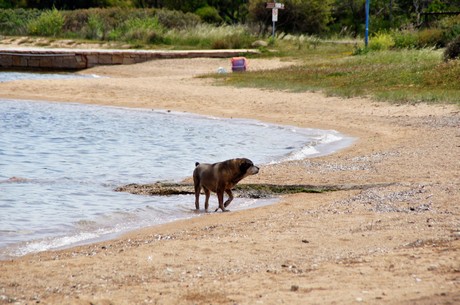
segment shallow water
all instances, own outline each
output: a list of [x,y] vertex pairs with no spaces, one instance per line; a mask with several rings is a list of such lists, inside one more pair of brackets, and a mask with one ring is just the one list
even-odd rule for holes
[[100,76],[94,75],[87,75],[71,73],[61,72],[57,73],[45,72],[37,73],[31,72],[9,71],[0,71],[0,82],[6,82],[24,80],[46,79],[49,80],[59,79],[80,78],[97,78]]
[[[146,183],[158,181],[178,181],[191,175],[195,162],[215,162],[236,157],[248,157],[257,164],[267,163],[331,153],[350,144],[351,139],[333,131],[306,129],[265,124],[257,121],[236,119],[226,120],[181,113],[72,104],[8,100],[0,100],[0,257],[16,256],[29,253],[95,241],[137,228],[197,216],[193,211],[194,201],[193,196],[150,197],[113,192],[114,187],[129,183]],[[274,200],[251,200],[236,198],[230,209],[237,210],[272,203]],[[214,195],[211,199],[211,207],[218,204]]]

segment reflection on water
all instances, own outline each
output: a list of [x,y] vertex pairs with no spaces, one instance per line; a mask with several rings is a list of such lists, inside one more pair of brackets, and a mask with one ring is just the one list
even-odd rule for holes
[[[349,139],[333,131],[313,130],[264,124],[257,121],[232,119],[226,120],[168,112],[70,104],[0,100],[0,256],[17,255],[90,241],[128,230],[194,216],[194,199],[190,196],[151,197],[112,192],[114,187],[129,183],[147,183],[161,180],[177,181],[191,175],[195,162],[215,162],[236,157],[248,157],[258,164],[305,157],[309,154],[324,154],[349,144]],[[235,199],[231,206],[235,210],[262,205],[273,201]],[[211,200],[211,206],[216,203],[215,195]]]

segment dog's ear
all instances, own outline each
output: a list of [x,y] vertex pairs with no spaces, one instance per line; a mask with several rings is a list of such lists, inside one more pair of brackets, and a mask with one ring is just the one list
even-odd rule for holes
[[240,165],[240,168],[241,172],[246,173],[246,172],[249,168],[253,166],[253,162],[248,159],[242,159],[242,161]]

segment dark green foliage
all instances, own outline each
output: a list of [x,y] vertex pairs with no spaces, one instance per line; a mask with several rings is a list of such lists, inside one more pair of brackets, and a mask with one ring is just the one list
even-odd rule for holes
[[392,30],[391,35],[394,41],[394,48],[399,49],[407,49],[416,48],[418,45],[418,40],[417,33],[414,31],[405,30],[403,31],[393,31]]
[[218,24],[224,21],[223,20],[220,16],[216,8],[208,6],[207,6],[197,9],[195,13],[195,14],[199,16],[202,20],[208,23],[217,24]]
[[451,42],[449,43],[444,52],[444,57],[445,61],[450,60],[456,59],[460,59],[460,34],[458,37]]
[[[305,34],[325,34],[328,29],[328,24],[332,21],[331,17],[332,7],[332,0],[306,0],[300,1],[286,0],[281,2],[285,4],[285,10],[278,10],[278,21],[276,26],[279,31],[290,33]],[[250,1],[249,8],[249,16],[252,21],[258,23],[261,28],[261,32],[266,33],[268,29],[272,24],[272,13],[270,9],[266,9],[265,6],[267,1],[261,0],[256,0],[254,1]]]
[[28,23],[28,28],[29,34],[33,35],[48,36],[52,36],[54,37],[61,33],[64,23],[64,17],[58,9],[54,9],[49,11],[43,11],[38,18],[34,19]]
[[26,35],[28,32],[28,22],[37,18],[41,15],[42,12],[38,10],[12,9],[0,10],[0,34],[11,35]]

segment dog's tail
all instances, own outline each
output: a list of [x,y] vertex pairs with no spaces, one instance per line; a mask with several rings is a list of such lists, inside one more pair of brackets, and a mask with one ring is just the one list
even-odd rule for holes
[[198,162],[196,162],[195,164],[196,168],[200,163]]

